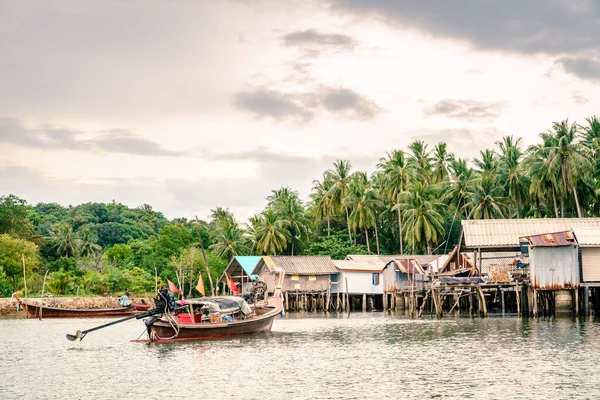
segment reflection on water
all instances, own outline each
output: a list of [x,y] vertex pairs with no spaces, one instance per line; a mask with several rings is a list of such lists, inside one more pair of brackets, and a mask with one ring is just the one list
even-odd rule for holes
[[0,399],[156,399],[161,398],[262,399],[485,398],[547,399],[552,398],[598,398],[600,394],[600,326],[594,321],[521,319],[513,317],[480,319],[457,318],[410,320],[403,316],[378,313],[324,314],[297,313],[275,320],[272,333],[225,339],[165,344],[145,344],[129,342],[145,331],[141,321],[130,321],[89,334],[82,342],[69,342],[64,335],[105,323],[105,319],[38,320],[0,319],[0,337],[4,340],[0,349]]

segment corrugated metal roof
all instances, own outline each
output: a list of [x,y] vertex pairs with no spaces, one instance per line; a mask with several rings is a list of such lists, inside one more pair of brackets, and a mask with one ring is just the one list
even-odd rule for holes
[[576,226],[572,228],[578,244],[583,247],[593,247],[600,246],[600,227],[594,227]]
[[394,255],[348,255],[345,260],[364,261],[369,261],[378,260],[385,265],[389,263],[390,261],[395,259],[412,258],[416,259],[421,265],[427,264],[437,257],[434,255],[401,255],[398,254]]
[[541,246],[545,247],[562,246],[568,246],[576,244],[575,239],[571,231],[561,232],[547,233],[539,235],[528,236],[520,238],[528,242],[530,246]]
[[466,247],[471,248],[519,248],[519,238],[525,236],[538,235],[551,232],[570,231],[576,226],[581,226],[600,227],[600,218],[558,218],[560,219],[548,218],[541,219],[509,219],[467,220],[461,221],[464,233],[465,243]]
[[[340,272],[333,262],[330,256],[270,256],[272,257],[264,256],[254,269],[253,273],[258,273],[262,264],[266,265],[270,270],[274,270],[280,268],[288,275],[321,275],[336,274]],[[269,265],[272,261],[273,266]]]
[[424,270],[420,264],[416,259],[412,258],[403,258],[401,259],[396,259],[391,261],[396,265],[401,272],[406,274],[411,273],[420,274],[424,274]]
[[333,260],[333,262],[337,268],[343,271],[350,271],[348,272],[356,271],[382,272],[384,265],[378,261],[372,261],[340,260]]

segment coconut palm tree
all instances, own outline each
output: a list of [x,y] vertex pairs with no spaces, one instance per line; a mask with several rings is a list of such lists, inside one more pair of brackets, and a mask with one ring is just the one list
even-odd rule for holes
[[557,175],[553,169],[549,161],[550,150],[553,146],[554,136],[543,132],[540,136],[542,139],[543,143],[530,146],[527,151],[527,156],[524,162],[526,170],[531,180],[529,191],[530,197],[536,205],[536,213],[539,217],[539,204],[543,202],[548,203],[551,198],[555,217],[559,219],[559,213],[557,203],[557,192],[561,193],[561,187],[557,181]]
[[331,230],[331,219],[335,211],[332,189],[333,187],[333,181],[330,173],[324,172],[322,181],[316,180],[313,181],[313,187],[310,196],[312,203],[311,212],[317,221],[327,220],[327,236],[330,236]]
[[571,192],[575,201],[578,217],[582,218],[583,215],[577,191],[577,187],[579,183],[583,182],[584,174],[592,169],[591,163],[586,154],[588,150],[584,143],[578,141],[579,133],[577,124],[569,124],[568,119],[560,122],[554,122],[551,133],[555,139],[555,145],[550,149],[549,156],[549,161],[551,168],[558,172],[561,178],[565,192]]
[[499,170],[498,179],[504,185],[507,196],[513,203],[517,218],[520,218],[520,205],[524,203],[527,199],[528,189],[530,185],[529,178],[525,173],[524,166],[522,162],[522,153],[520,146],[522,138],[515,139],[511,136],[506,136],[500,141],[496,143],[500,146],[499,163]]
[[57,242],[57,255],[67,257],[72,257],[76,255],[78,246],[71,225],[64,224],[59,226],[58,233],[53,233],[52,235]]
[[355,172],[353,176],[345,202],[352,211],[349,217],[350,226],[354,229],[363,229],[365,233],[367,249],[370,253],[370,247],[368,229],[375,228],[378,254],[379,254],[378,237],[376,223],[376,208],[381,206],[381,202],[377,197],[376,192],[371,187],[366,173],[362,172]]
[[276,212],[272,208],[268,208],[262,213],[262,217],[260,223],[255,229],[255,237],[256,247],[258,254],[269,254],[276,255],[278,251],[283,251],[291,240],[291,236],[285,225],[284,221],[280,220]]
[[431,178],[432,163],[432,159],[430,155],[430,151],[427,149],[428,145],[423,142],[418,140],[413,142],[408,146],[411,154],[408,161],[414,170],[415,172],[415,179],[425,182],[430,182]]
[[210,249],[216,252],[217,255],[228,260],[237,255],[244,255],[249,253],[248,240],[243,231],[235,221],[230,221],[215,230],[212,236],[213,244],[210,245]]
[[290,234],[291,255],[294,255],[295,248],[308,240],[309,232],[309,226],[311,222],[306,215],[303,204],[300,200],[296,191],[293,191],[289,188],[282,188],[276,191],[273,191],[273,195],[268,197],[270,207],[272,207],[282,221],[284,226],[286,227]]
[[343,204],[348,190],[351,178],[351,165],[350,161],[344,160],[335,160],[333,169],[329,171],[331,175],[334,184],[332,188],[333,200],[334,207],[339,210],[345,212],[350,243],[352,241],[352,237],[349,219],[349,209]]
[[[409,167],[407,158],[402,150],[395,150],[391,153],[386,153],[386,157],[382,158],[377,166],[382,173],[380,190],[382,191],[389,202],[394,206],[400,204],[400,195],[406,188],[410,181],[414,171]],[[400,254],[403,254],[402,218],[402,211],[400,207],[396,208],[398,216],[398,235],[400,247]]]
[[94,255],[101,250],[101,246],[93,242],[91,233],[89,229],[84,229],[82,236],[81,241],[79,248],[79,253],[82,257],[86,257]]
[[447,152],[447,147],[446,143],[442,142],[434,146],[432,177],[432,183],[439,183],[449,178],[449,172],[450,164],[454,158],[453,154]]
[[480,150],[481,158],[474,158],[474,163],[476,168],[475,171],[481,175],[488,175],[493,176],[496,174],[498,166],[498,161],[496,153],[492,150],[488,149]]
[[438,200],[439,194],[431,185],[419,181],[415,181],[409,185],[407,191],[402,193],[403,201],[399,206],[402,210],[404,222],[403,233],[407,239],[409,245],[416,249],[420,249],[426,247],[428,254],[431,254],[433,245],[439,243],[444,233],[444,229],[443,225],[444,219],[440,212],[443,208],[443,203]]
[[450,183],[443,197],[443,199],[447,204],[455,208],[454,218],[464,212],[464,216],[468,218],[469,212],[468,205],[470,193],[473,192],[475,175],[474,170],[468,166],[466,159],[460,159],[460,158],[451,162],[450,167],[451,172]]
[[487,174],[483,174],[475,180],[473,191],[469,193],[468,208],[471,209],[469,216],[472,219],[485,219],[504,218],[505,212],[504,199],[502,195],[502,188],[495,184],[495,178],[491,175]]

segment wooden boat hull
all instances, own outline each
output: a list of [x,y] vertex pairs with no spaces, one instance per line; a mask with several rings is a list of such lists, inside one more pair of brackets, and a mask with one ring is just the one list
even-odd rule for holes
[[28,318],[77,318],[100,317],[126,316],[136,314],[134,313],[140,312],[134,307],[123,307],[107,309],[70,309],[51,307],[29,304],[25,303],[24,306],[26,307]]
[[272,327],[273,321],[277,316],[281,315],[282,309],[282,305],[279,300],[274,303],[271,300],[266,307],[268,310],[261,315],[243,320],[238,320],[231,322],[207,323],[180,323],[176,325],[177,331],[169,322],[162,318],[154,322],[150,329],[150,341],[155,342],[169,342],[176,341],[197,340],[242,335],[262,333],[269,332]]

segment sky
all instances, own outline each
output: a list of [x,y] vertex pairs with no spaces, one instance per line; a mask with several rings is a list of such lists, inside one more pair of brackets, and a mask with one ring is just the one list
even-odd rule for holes
[[540,133],[550,129],[553,121],[568,120],[582,123],[591,115],[600,115],[600,0],[411,1],[395,0],[220,0],[108,0],[92,2],[77,0],[0,0],[0,195],[15,194],[31,203],[54,202],[66,205],[117,201],[132,207],[149,204],[168,218],[207,218],[214,207],[229,208],[240,222],[262,211],[272,190],[288,186],[306,200],[316,179],[338,159],[350,160],[354,170],[373,172],[379,159],[394,149],[405,149],[414,140],[424,140],[430,149],[443,140],[455,156],[473,158],[507,134],[522,138],[524,146],[537,142]]

